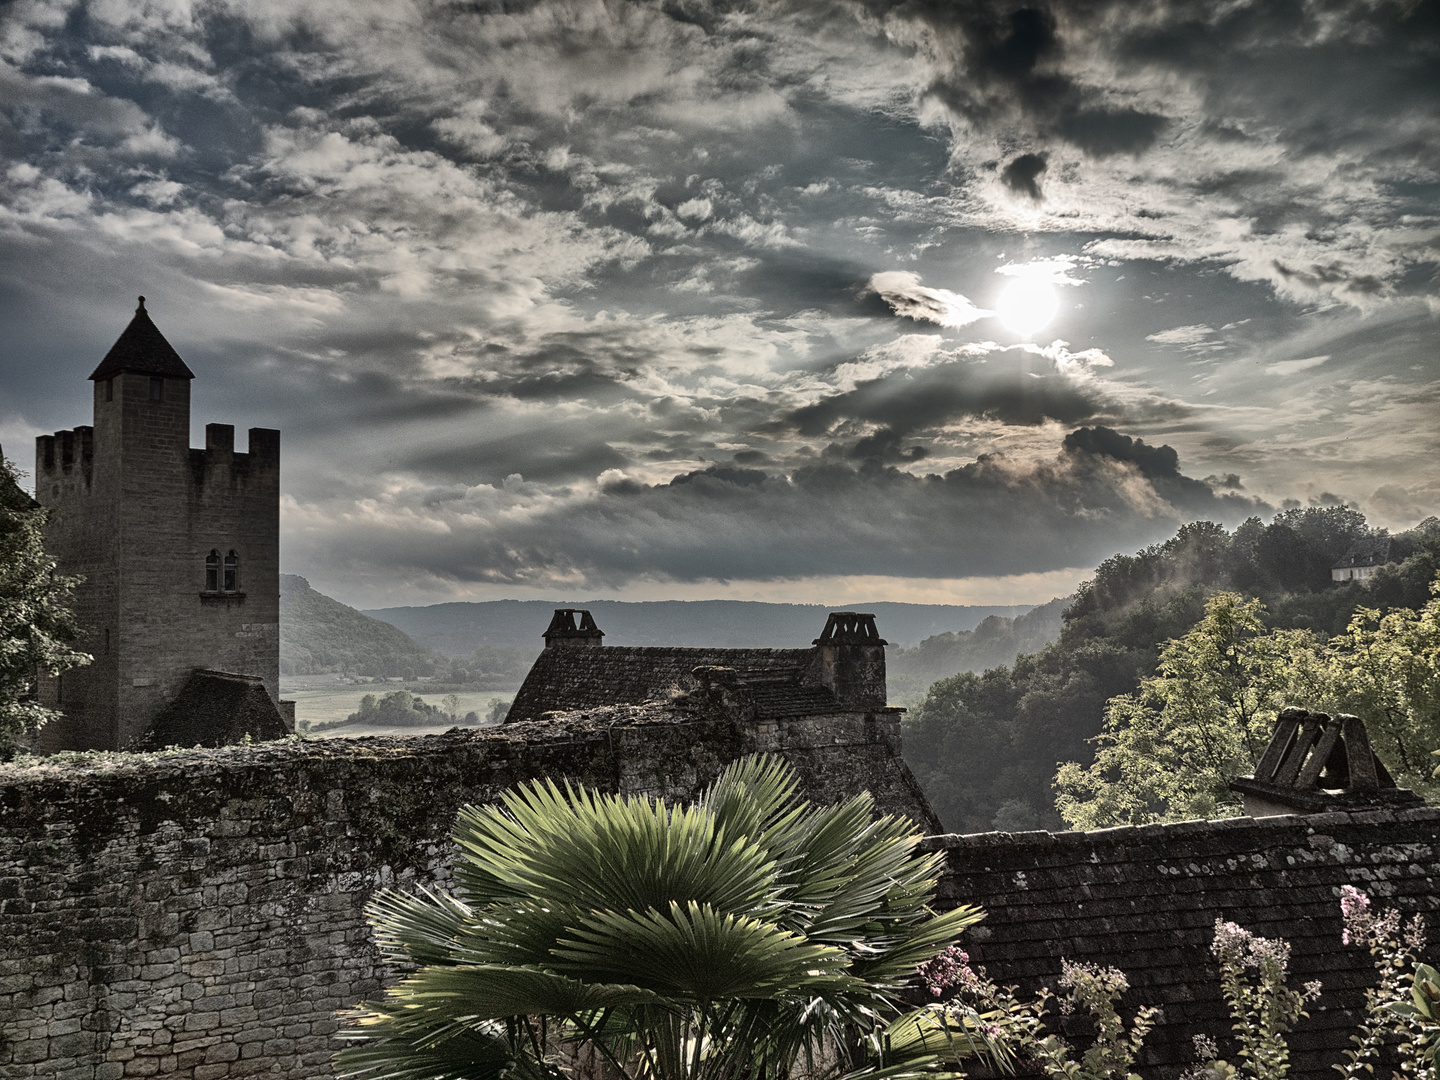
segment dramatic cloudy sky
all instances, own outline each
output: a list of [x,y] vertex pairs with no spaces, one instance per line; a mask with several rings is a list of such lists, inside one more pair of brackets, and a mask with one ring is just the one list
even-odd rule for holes
[[88,373],[129,319],[137,293],[197,374],[195,419],[283,429],[283,564],[332,594],[362,605],[508,596],[1028,602],[1066,591],[1103,557],[1165,537],[1187,519],[1238,521],[1287,506],[1350,502],[1393,529],[1440,510],[1440,3],[1411,0],[1085,0],[1027,7],[1009,0],[471,0],[10,0],[0,14],[0,444],[26,465],[35,434],[89,421]]

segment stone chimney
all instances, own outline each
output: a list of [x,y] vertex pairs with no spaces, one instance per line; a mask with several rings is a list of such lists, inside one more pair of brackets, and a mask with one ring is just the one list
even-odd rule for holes
[[841,706],[865,709],[887,707],[885,656],[884,646],[888,643],[879,637],[874,615],[851,612],[831,612],[820,637],[812,642],[817,648],[817,660],[813,675],[818,682],[831,690]]
[[588,609],[561,608],[555,610],[550,624],[543,636],[546,642],[546,648],[601,646],[604,634],[597,627]]
[[1407,789],[1397,788],[1382,762],[1373,753],[1364,723],[1355,715],[1341,714],[1334,716],[1289,706],[1280,713],[1273,738],[1252,776],[1236,778],[1229,787],[1243,795],[1245,814],[1254,817],[1359,809],[1378,806],[1403,807],[1424,804],[1422,799]]

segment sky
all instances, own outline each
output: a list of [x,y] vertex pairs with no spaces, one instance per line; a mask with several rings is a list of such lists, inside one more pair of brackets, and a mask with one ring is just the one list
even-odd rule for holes
[[130,319],[137,294],[194,372],[194,444],[208,421],[282,429],[282,568],[359,607],[495,598],[745,599],[808,602],[1038,603],[1068,592],[1104,558],[1162,540],[1191,519],[1234,524],[1288,507],[1354,503],[1378,526],[1405,529],[1440,507],[1440,2],[1093,0],[1031,5],[993,0],[665,0],[661,2],[333,0],[10,0],[0,17],[0,446],[27,469],[35,435],[90,422],[89,373]]

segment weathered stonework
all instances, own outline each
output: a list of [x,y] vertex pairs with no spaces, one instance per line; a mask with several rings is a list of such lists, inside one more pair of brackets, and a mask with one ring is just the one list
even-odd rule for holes
[[[142,303],[132,322],[93,374],[94,424],[37,438],[35,488],[37,501],[50,510],[45,543],[63,573],[83,576],[73,601],[82,636],[77,646],[94,656],[93,664],[41,682],[40,700],[65,715],[40,731],[37,750],[118,749],[134,746],[164,707],[173,701],[196,669],[217,669],[260,677],[272,702],[278,699],[279,431],[251,428],[246,452],[235,452],[232,425],[207,424],[205,449],[189,447],[191,373],[151,321]],[[207,581],[206,558],[215,552],[215,580]],[[236,559],[227,584],[225,559]]]
[[[104,1080],[130,1076],[319,1078],[327,1076],[340,1011],[377,992],[385,975],[362,915],[376,886],[447,885],[450,825],[460,804],[491,800],[507,787],[538,776],[673,799],[692,799],[730,760],[757,751],[781,752],[798,771],[808,797],[828,802],[870,789],[882,809],[925,821],[930,813],[899,757],[897,714],[886,709],[769,719],[739,710],[727,668],[701,670],[701,689],[674,703],[600,708],[549,720],[421,738],[294,741],[213,750],[53,759],[39,766],[0,770],[0,1079]],[[1150,1002],[1166,1010],[1142,1061],[1146,1077],[1171,1080],[1192,1061],[1190,1035],[1226,1036],[1229,1026],[1208,948],[1217,916],[1292,942],[1294,981],[1323,978],[1327,994],[1293,1036],[1296,1078],[1320,1080],[1347,1046],[1365,986],[1374,981],[1367,953],[1340,945],[1339,889],[1348,883],[1407,913],[1440,911],[1440,808],[1422,807],[1063,833],[934,837],[924,843],[947,854],[939,906],[977,902],[990,914],[963,942],[976,962],[1028,991],[1058,979],[1062,957],[1120,967],[1132,980],[1122,1011]]]
[[828,802],[870,789],[882,809],[925,821],[931,816],[898,752],[898,717],[887,711],[743,722],[701,700],[691,708],[658,705],[601,709],[556,720],[418,738],[288,741],[213,750],[106,756],[80,766],[64,759],[29,769],[0,769],[0,1078],[108,1080],[125,1076],[318,1078],[328,1075],[339,1011],[377,992],[383,975],[362,909],[378,885],[447,884],[450,827],[461,804],[490,800],[519,781],[545,776],[620,792],[691,799],[731,760],[754,751],[779,751],[796,767],[810,797]]

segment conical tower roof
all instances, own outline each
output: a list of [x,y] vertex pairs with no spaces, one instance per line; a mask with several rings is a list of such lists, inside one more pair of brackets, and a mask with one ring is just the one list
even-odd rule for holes
[[154,324],[145,308],[145,298],[141,296],[133,319],[89,378],[93,380],[107,379],[121,371],[182,379],[193,379],[195,376]]

